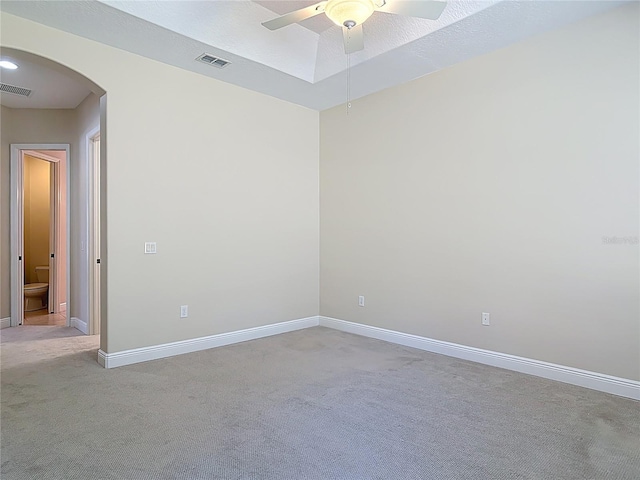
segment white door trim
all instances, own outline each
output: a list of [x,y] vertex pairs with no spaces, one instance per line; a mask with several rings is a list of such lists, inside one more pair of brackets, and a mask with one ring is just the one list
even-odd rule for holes
[[100,295],[100,265],[97,260],[101,260],[100,241],[100,125],[90,129],[86,136],[86,143],[88,164],[87,173],[87,183],[89,191],[89,206],[87,210],[88,246],[88,263],[89,267],[88,278],[88,284],[89,288],[88,295],[89,316],[87,330],[89,335],[95,335],[100,333],[101,300]]
[[23,263],[24,237],[23,175],[24,171],[23,164],[23,156],[18,145],[11,145],[11,198],[10,207],[11,213],[10,217],[11,227],[11,313],[10,326],[14,327],[22,324],[22,320],[24,317],[24,301],[23,297],[24,273]]
[[[59,210],[59,196],[58,192],[60,187],[59,175],[59,162],[49,162],[50,168],[50,204],[49,208],[50,212],[49,245],[49,275],[48,282],[49,284],[47,309],[49,313],[58,313],[59,308],[55,306],[58,287],[57,282],[59,255],[58,248],[60,241],[58,221],[60,217]],[[51,258],[52,252],[54,256]]]
[[60,162],[58,158],[36,150],[28,150],[24,149],[23,152],[24,154],[47,161],[55,163],[56,163]]
[[53,253],[54,257],[49,259],[49,276],[48,313],[60,313],[60,308],[59,293],[61,289],[58,283],[59,265],[59,260],[61,257],[61,233],[59,227],[61,199],[61,183],[59,158],[47,154],[43,151],[31,150],[22,150],[22,154],[30,156],[51,163],[50,176],[50,225],[49,254]]
[[[10,326],[20,326],[24,317],[24,299],[23,295],[24,275],[24,171],[23,157],[25,153],[41,159],[58,163],[57,158],[35,151],[39,150],[65,150],[67,162],[66,175],[67,220],[66,225],[67,238],[66,247],[67,252],[66,259],[66,274],[67,296],[70,295],[70,206],[69,196],[70,178],[69,162],[70,158],[70,144],[11,144],[11,216],[11,315]],[[70,317],[68,313],[66,324],[70,325]],[[60,187],[58,178],[58,188]]]

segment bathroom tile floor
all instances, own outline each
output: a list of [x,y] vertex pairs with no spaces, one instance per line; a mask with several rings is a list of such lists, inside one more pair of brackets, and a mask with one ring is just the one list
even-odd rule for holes
[[66,326],[66,313],[64,312],[56,314],[49,314],[47,309],[36,310],[38,311],[25,312],[25,317],[22,325],[38,325],[61,326]]

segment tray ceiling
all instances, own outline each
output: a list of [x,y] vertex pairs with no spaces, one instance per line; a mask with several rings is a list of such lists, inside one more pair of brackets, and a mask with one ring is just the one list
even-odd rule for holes
[[[0,10],[122,49],[311,108],[321,110],[343,103],[346,98],[346,71],[348,59],[351,66],[351,95],[353,99],[411,80],[473,57],[515,43],[528,37],[616,7],[626,2],[600,1],[510,1],[488,0],[479,1],[457,0],[449,2],[441,17],[435,21],[376,12],[363,24],[365,49],[348,56],[344,54],[341,29],[322,15],[271,32],[260,24],[277,16],[318,2],[301,0],[125,1],[14,1],[2,0]],[[195,61],[203,52],[228,60],[231,64],[221,69]]]

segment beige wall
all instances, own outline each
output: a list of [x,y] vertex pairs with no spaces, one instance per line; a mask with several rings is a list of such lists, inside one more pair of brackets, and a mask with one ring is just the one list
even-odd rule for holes
[[[105,191],[108,325],[101,346],[107,353],[321,314],[430,337],[640,380],[638,245],[604,243],[603,237],[638,235],[638,69],[638,5],[631,5],[355,102],[348,118],[340,107],[319,114],[294,105],[187,72],[3,13],[1,43],[54,59],[89,77],[107,91]],[[8,218],[5,143],[2,138],[2,218]],[[143,255],[143,242],[157,241],[158,255]],[[320,155],[321,233],[318,228],[318,151]],[[178,306],[189,303],[190,318],[178,319]],[[483,310],[493,315],[490,328],[479,325]],[[357,308],[357,295],[366,295],[366,308]],[[1,229],[3,253],[9,236]],[[322,266],[318,276],[318,235]]]
[[[640,376],[639,256],[637,243],[639,212],[639,54],[638,7],[637,3],[469,61],[421,79],[356,101],[347,117],[342,106],[321,113],[321,314],[342,319],[638,380]],[[603,237],[634,237],[636,244],[605,244]],[[481,327],[481,312],[490,312],[492,325]],[[366,307],[358,308],[357,295],[366,296]]]
[[38,282],[35,270],[35,266],[49,266],[50,218],[50,162],[42,160],[25,154],[24,159],[24,249],[25,283],[34,283]]
[[[62,63],[93,80],[107,91],[106,118],[106,212],[105,266],[108,270],[107,328],[101,340],[103,350],[110,352],[215,334],[318,314],[318,208],[318,112],[175,68],[3,13],[0,40],[5,46],[31,52]],[[143,255],[144,241],[157,241],[157,255]],[[189,319],[179,319],[179,305],[189,304]]]

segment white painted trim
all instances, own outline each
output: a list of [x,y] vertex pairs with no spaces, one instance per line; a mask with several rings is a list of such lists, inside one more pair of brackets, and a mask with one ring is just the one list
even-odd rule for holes
[[[59,223],[60,217],[60,162],[51,162],[45,159],[39,158],[48,162],[50,167],[50,200],[49,211],[50,217],[49,240],[49,253],[54,253],[54,258],[49,258],[48,298],[47,309],[49,313],[59,313],[59,308],[56,308],[56,303],[58,299],[58,293],[59,289],[58,280],[60,257],[59,247],[60,241],[60,227]],[[27,150],[22,152],[26,154]]]
[[7,328],[11,326],[11,317],[8,317],[0,319],[0,329],[2,329]]
[[32,157],[33,157],[46,161],[54,163],[59,163],[59,158],[44,153],[40,151],[32,150],[23,150],[23,153]]
[[66,312],[67,304],[66,302],[61,302],[59,306],[59,311],[62,312]]
[[96,155],[96,145],[99,149],[100,129],[100,124],[89,129],[85,136],[86,156],[86,172],[87,198],[86,223],[87,227],[86,236],[86,259],[88,268],[87,297],[89,334],[100,334],[100,313],[101,309],[100,298],[100,265],[96,263],[99,258],[102,262],[100,248],[100,182],[100,154]]
[[77,329],[83,333],[88,334],[88,323],[76,317],[71,317],[70,322],[70,326]]
[[111,368],[179,355],[242,342],[306,328],[318,326],[320,319],[316,316],[304,318],[231,332],[202,337],[181,341],[129,350],[111,353],[107,353],[101,350],[98,351],[98,363],[107,368]]
[[98,364],[104,368],[113,368],[111,367],[107,367],[107,361],[106,357],[108,354],[101,350],[98,350],[98,359],[97,357]]
[[449,356],[554,380],[634,399],[640,400],[640,382],[632,380],[555,364],[508,354],[481,349],[400,332],[351,322],[328,317],[320,316],[318,325],[342,331]]
[[[11,200],[10,211],[11,224],[10,228],[11,242],[11,312],[12,326],[22,325],[24,314],[23,287],[24,283],[24,244],[23,237],[24,227],[22,222],[24,205],[22,196],[23,178],[23,155],[26,150],[39,155],[49,156],[45,154],[40,154],[34,150],[62,150],[66,151],[65,163],[66,167],[66,239],[66,293],[70,296],[71,288],[70,242],[71,236],[71,211],[70,190],[71,186],[70,177],[71,170],[70,165],[70,144],[11,144]],[[67,316],[66,326],[71,326],[69,316]],[[51,156],[51,161],[60,162],[57,158]],[[17,259],[22,256],[22,260]]]
[[24,171],[23,155],[18,145],[11,144],[11,172],[10,226],[11,244],[10,248],[11,254],[10,266],[11,270],[10,286],[11,290],[11,327],[21,325],[24,317],[24,298],[23,294],[24,278],[24,227],[23,223],[24,215],[23,181]]

